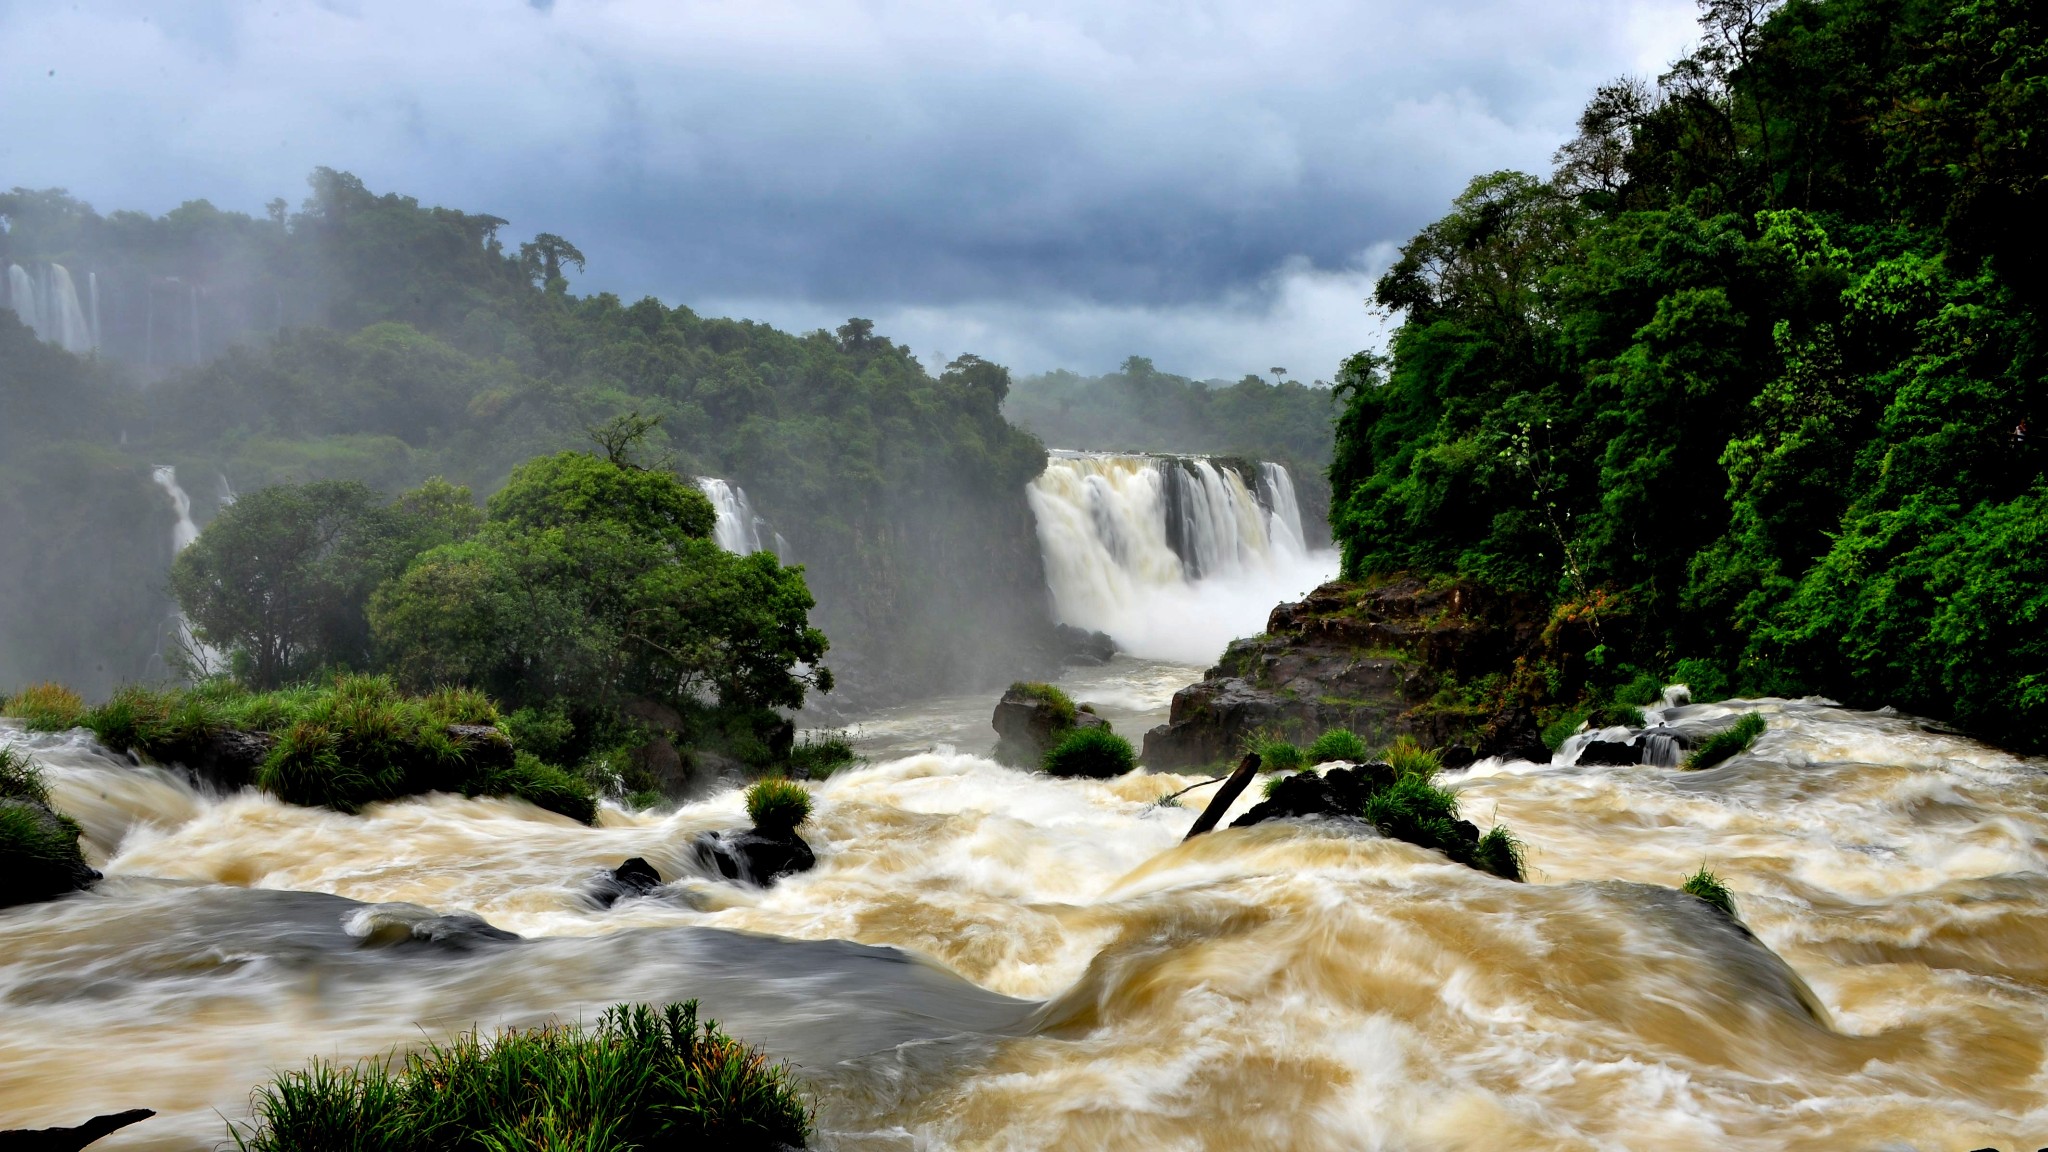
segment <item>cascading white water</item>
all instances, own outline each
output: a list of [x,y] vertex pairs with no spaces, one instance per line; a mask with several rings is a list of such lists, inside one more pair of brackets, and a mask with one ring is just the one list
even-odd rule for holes
[[173,554],[181,552],[197,538],[199,530],[190,515],[191,503],[189,496],[177,481],[175,467],[161,464],[153,469],[152,480],[170,496],[177,518],[172,529]]
[[[744,555],[771,549],[779,554],[786,552],[786,543],[753,510],[743,489],[717,477],[697,477],[697,484],[712,503],[716,516],[713,534],[715,542],[726,551]],[[765,542],[768,537],[774,540],[773,549]]]
[[[174,607],[162,633],[171,637],[180,663],[203,672],[210,672],[226,664],[218,650],[199,640],[194,634],[189,620],[181,610]],[[172,526],[171,539],[174,558],[198,538],[199,530],[192,518],[190,497],[178,482],[174,466],[158,465],[152,471],[152,479],[171,499],[176,518]],[[161,644],[154,658],[167,668],[174,667],[172,659],[163,652]]]
[[1036,523],[1049,586],[1061,622],[1110,634],[1123,650],[1140,656],[1197,663],[1213,661],[1230,639],[1259,632],[1274,603],[1301,595],[1336,574],[1336,554],[1307,548],[1292,479],[1281,465],[1260,466],[1256,493],[1237,470],[1205,459],[1057,452],[1026,492]]
[[95,351],[97,327],[81,305],[75,283],[69,270],[62,265],[50,264],[40,280],[17,263],[8,267],[9,302],[22,322],[34,330],[40,339],[81,355]]
[[43,326],[37,288],[31,275],[20,264],[10,264],[8,268],[9,302],[21,323],[35,331],[40,338],[43,334]]

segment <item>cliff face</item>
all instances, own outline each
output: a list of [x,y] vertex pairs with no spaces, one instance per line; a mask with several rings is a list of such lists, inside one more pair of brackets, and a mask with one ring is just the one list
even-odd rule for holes
[[1490,752],[1524,748],[1535,738],[1533,718],[1495,713],[1517,658],[1537,644],[1544,618],[1534,606],[1466,586],[1399,577],[1371,584],[1331,582],[1299,602],[1278,605],[1262,635],[1234,641],[1203,680],[1175,694],[1168,723],[1147,733],[1142,761],[1153,770],[1199,767],[1234,759],[1251,735],[1267,732],[1305,743],[1329,728],[1347,728],[1373,742],[1407,734],[1431,746],[1462,744]]

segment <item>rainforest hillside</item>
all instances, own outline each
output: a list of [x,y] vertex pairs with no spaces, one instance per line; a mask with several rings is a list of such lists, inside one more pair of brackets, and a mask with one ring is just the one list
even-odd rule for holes
[[2044,203],[2048,194],[2048,55],[2035,5],[2017,1],[1705,0],[1702,45],[1655,82],[1621,80],[1597,92],[1549,179],[1506,171],[1478,177],[1444,217],[1417,234],[1377,286],[1377,302],[1404,315],[1386,358],[1361,352],[1341,373],[1332,519],[1350,577],[1416,570],[1538,596],[1552,611],[1548,655],[1481,689],[1559,708],[1593,699],[1645,671],[1721,679],[1739,693],[1816,694],[1947,718],[1992,738],[2033,749],[2048,746],[2048,395],[2043,381]]

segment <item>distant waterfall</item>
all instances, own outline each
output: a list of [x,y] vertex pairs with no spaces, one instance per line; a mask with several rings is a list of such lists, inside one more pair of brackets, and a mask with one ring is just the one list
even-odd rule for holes
[[[169,465],[159,465],[152,470],[152,480],[170,497],[176,517],[171,530],[171,540],[174,558],[196,540],[200,532],[191,516],[191,499],[177,480],[175,468]],[[173,639],[180,662],[188,666],[195,665],[198,673],[207,674],[225,665],[221,653],[198,640],[193,634],[190,623],[181,610],[174,606],[165,626],[165,634]],[[174,666],[159,644],[155,659],[168,669]]]
[[[40,339],[81,355],[93,352],[97,345],[96,328],[81,305],[74,280],[68,269],[58,264],[48,264],[40,278],[16,263],[8,268],[9,303],[23,323],[32,328]],[[97,304],[95,291],[94,308],[96,314]]]
[[713,532],[714,541],[726,551],[744,555],[762,551],[771,551],[782,557],[788,554],[787,542],[755,513],[743,489],[717,477],[697,477],[697,484],[711,502],[716,516]]
[[167,464],[154,467],[152,474],[153,481],[170,496],[177,519],[172,528],[173,555],[180,553],[197,539],[199,531],[191,516],[191,502],[189,496],[177,481],[175,468]]
[[1056,453],[1027,491],[1056,608],[1062,622],[1111,634],[1123,649],[1137,655],[1202,663],[1212,662],[1231,638],[1259,633],[1271,608],[1282,600],[1297,597],[1336,573],[1335,553],[1307,549],[1292,477],[1278,464],[1259,464],[1249,479],[1238,467],[1204,458],[1099,454]]

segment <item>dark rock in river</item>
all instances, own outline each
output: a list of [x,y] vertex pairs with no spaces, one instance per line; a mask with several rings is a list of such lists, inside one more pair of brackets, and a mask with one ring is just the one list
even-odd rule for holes
[[647,895],[662,886],[663,881],[657,870],[642,857],[633,857],[601,876],[586,889],[586,895],[601,908],[607,908],[623,898]]
[[1581,766],[1627,766],[1641,763],[1642,751],[1633,740],[1621,741],[1600,739],[1586,742],[1580,748],[1576,763]]
[[154,1116],[154,1109],[138,1108],[117,1113],[97,1116],[76,1127],[29,1130],[0,1130],[0,1150],[7,1152],[77,1152],[113,1132]]
[[1269,796],[1234,822],[1231,827],[1244,827],[1275,819],[1315,816],[1361,818],[1367,798],[1394,783],[1395,772],[1389,765],[1374,763],[1351,768],[1333,768],[1318,776],[1313,772],[1303,772],[1281,778]]
[[1012,766],[1036,768],[1041,764],[1047,752],[1072,730],[1106,726],[1108,722],[1090,712],[1077,710],[1071,723],[1066,722],[1047,701],[1013,687],[1006,691],[994,710],[992,724],[999,737],[995,753],[995,759]]
[[1302,601],[1275,607],[1263,635],[1234,641],[1205,679],[1175,694],[1168,723],[1147,733],[1143,760],[1154,772],[1206,766],[1231,760],[1252,734],[1268,730],[1304,742],[1331,728],[1346,728],[1374,741],[1407,734],[1432,747],[1479,737],[1478,755],[1535,753],[1547,760],[1531,719],[1525,726],[1512,716],[1497,726],[1485,712],[1439,703],[1439,689],[1507,668],[1538,637],[1546,614],[1530,604],[1463,585],[1440,586],[1403,576],[1372,587],[1342,581],[1325,584]]
[[183,768],[202,782],[224,792],[231,792],[255,785],[258,771],[276,745],[278,737],[270,732],[223,729],[206,734],[186,747],[166,750],[165,757]]
[[77,826],[41,803],[17,799],[0,799],[0,820],[5,822],[7,834],[0,837],[0,908],[44,901],[88,887],[102,876],[86,864],[77,843],[79,832]]
[[815,866],[815,855],[807,843],[793,832],[777,836],[766,835],[757,829],[699,834],[693,845],[698,862],[708,871],[714,871],[723,878],[767,887],[781,876],[808,870]]
[[1054,635],[1062,664],[1096,666],[1108,663],[1117,653],[1115,642],[1108,634],[1079,628],[1064,624],[1055,625]]

